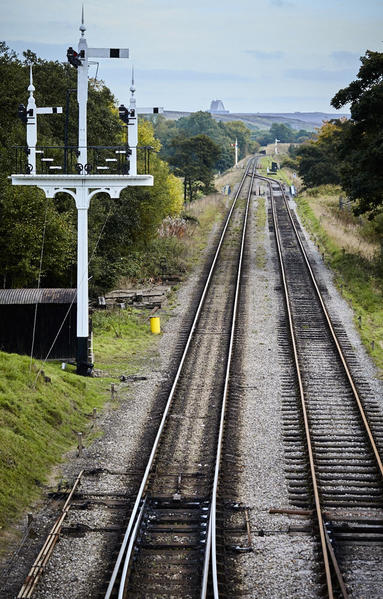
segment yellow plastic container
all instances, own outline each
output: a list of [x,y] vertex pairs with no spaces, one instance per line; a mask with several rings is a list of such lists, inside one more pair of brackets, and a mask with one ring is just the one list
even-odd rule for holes
[[150,318],[150,322],[151,332],[154,334],[160,334],[161,330],[160,325],[160,317],[156,316],[154,316]]

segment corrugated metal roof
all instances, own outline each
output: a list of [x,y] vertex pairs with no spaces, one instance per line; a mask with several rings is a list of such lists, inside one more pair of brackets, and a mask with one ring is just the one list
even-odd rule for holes
[[8,305],[31,304],[70,304],[73,300],[75,304],[77,300],[76,295],[77,290],[75,289],[50,288],[38,289],[0,289],[0,305],[10,304]]

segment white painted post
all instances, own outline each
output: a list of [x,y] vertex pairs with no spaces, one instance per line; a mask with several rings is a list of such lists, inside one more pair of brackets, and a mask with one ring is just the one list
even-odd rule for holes
[[236,137],[235,144],[235,167],[237,167],[238,163],[238,146],[237,139]]
[[86,187],[81,187],[77,189],[76,198],[76,205],[78,213],[77,260],[77,359],[78,369],[81,370],[88,361],[88,346],[89,326],[88,303],[88,214],[89,202],[88,191]]
[[82,24],[80,25],[81,37],[78,46],[78,53],[82,64],[77,68],[78,75],[77,98],[79,110],[79,124],[78,137],[79,153],[78,161],[84,168],[87,163],[87,111],[88,89],[88,51],[87,42],[84,36],[86,30],[82,14]]
[[132,175],[137,175],[137,157],[138,135],[138,120],[136,103],[136,99],[134,96],[135,91],[134,82],[134,78],[132,78],[132,84],[130,88],[131,93],[130,102],[130,108],[129,125],[127,125],[128,141],[130,149],[132,153],[130,157],[130,166],[129,173]]
[[30,66],[30,83],[28,90],[30,94],[28,99],[27,108],[27,122],[26,126],[27,140],[27,144],[29,152],[28,158],[28,162],[32,167],[31,174],[36,174],[36,155],[37,133],[37,114],[35,98],[34,99],[33,93],[35,90],[33,83],[32,66]]

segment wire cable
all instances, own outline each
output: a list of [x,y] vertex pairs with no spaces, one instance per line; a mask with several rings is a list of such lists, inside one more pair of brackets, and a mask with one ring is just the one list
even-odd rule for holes
[[[35,388],[39,376],[54,346],[70,312],[75,301],[77,299],[78,289],[77,289],[75,294],[64,317],[58,330],[50,347],[46,356],[43,361],[41,366],[36,376],[33,384],[33,388]],[[92,253],[88,261],[88,268],[95,255],[100,241],[107,223],[112,211],[113,204],[111,203],[108,213],[104,222],[102,226],[94,248]],[[83,278],[80,282],[80,286],[83,282]]]
[[[37,283],[37,289],[40,289],[41,280],[42,266],[44,251],[46,231],[47,224],[48,204],[48,198],[46,198],[45,216],[44,221],[42,238],[42,242],[40,256],[39,271]],[[35,305],[34,316],[33,328],[32,335],[31,352],[30,359],[30,373],[32,369],[33,354],[35,341],[36,325],[37,320],[38,300]]]

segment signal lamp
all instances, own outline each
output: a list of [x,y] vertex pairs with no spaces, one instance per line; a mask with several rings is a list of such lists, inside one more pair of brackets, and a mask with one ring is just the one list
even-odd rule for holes
[[67,51],[67,58],[69,63],[76,68],[78,68],[82,64],[78,53],[71,47],[69,47]]

